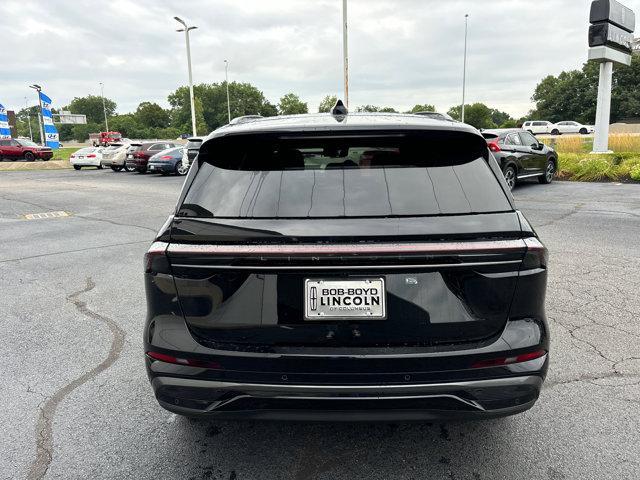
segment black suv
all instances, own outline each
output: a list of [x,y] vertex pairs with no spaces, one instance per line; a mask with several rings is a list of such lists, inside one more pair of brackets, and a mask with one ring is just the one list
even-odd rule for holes
[[469,125],[408,115],[349,114],[339,108],[334,113],[260,119],[215,130],[203,143],[187,177],[176,210],[163,227],[145,257],[145,281],[148,311],[144,332],[145,365],[157,400],[164,408],[182,415],[234,418],[318,420],[376,420],[482,418],[514,414],[531,408],[537,399],[548,367],[549,336],[544,311],[548,252],[517,208],[483,137]]
[[551,183],[557,170],[558,156],[554,149],[540,142],[529,132],[519,129],[496,129],[494,130],[483,130],[482,134],[486,139],[488,146],[501,168],[507,184],[510,189],[514,187],[517,181],[529,178],[537,178],[540,183],[545,184]]

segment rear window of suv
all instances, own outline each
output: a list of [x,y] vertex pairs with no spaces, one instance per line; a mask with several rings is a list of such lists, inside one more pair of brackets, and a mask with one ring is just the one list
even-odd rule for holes
[[200,151],[198,171],[177,214],[181,216],[232,218],[315,218],[413,216],[461,214],[512,211],[511,206],[496,176],[488,164],[486,142],[482,137],[464,132],[431,132],[427,134],[396,134],[382,135],[369,132],[358,135],[336,136],[314,136],[242,135],[217,138],[204,144]]

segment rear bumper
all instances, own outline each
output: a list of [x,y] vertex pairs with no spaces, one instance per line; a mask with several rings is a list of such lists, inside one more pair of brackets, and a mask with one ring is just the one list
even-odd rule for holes
[[174,171],[175,169],[174,165],[169,163],[149,163],[147,166],[147,171],[154,173],[165,172],[170,173]]
[[516,414],[531,408],[539,396],[544,377],[536,375],[506,378],[425,384],[323,385],[257,384],[167,377],[154,377],[152,383],[156,397],[163,408],[179,414],[193,416],[207,416],[230,419],[298,420],[305,421],[383,421],[492,418]]

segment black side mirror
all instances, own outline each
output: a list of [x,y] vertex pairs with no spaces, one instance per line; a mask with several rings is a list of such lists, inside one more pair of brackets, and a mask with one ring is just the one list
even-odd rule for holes
[[536,144],[532,144],[531,147],[532,149],[537,150],[543,150],[544,146],[544,144],[542,143],[538,143]]

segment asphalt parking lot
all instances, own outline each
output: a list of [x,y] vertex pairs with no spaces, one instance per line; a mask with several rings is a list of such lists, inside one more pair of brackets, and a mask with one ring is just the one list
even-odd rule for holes
[[[518,203],[552,252],[547,310],[552,332],[552,364],[542,396],[534,409],[515,417],[475,423],[354,424],[236,423],[185,420],[160,409],[154,399],[143,368],[141,337],[146,307],[142,279],[142,257],[155,233],[173,207],[183,179],[92,170],[0,173],[0,334],[2,414],[0,418],[0,478],[26,478],[239,479],[390,479],[640,479],[640,189],[639,185],[555,183],[545,186],[530,182],[513,191]],[[70,216],[36,216],[26,219],[23,215],[63,211]]]

